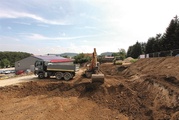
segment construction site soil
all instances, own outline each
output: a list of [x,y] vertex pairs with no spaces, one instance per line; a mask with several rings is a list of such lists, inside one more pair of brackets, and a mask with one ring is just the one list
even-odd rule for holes
[[140,59],[136,62],[129,65],[114,65],[111,63],[107,63],[101,64],[100,69],[105,76],[105,84],[95,83],[89,83],[90,79],[84,78],[81,74],[80,70],[72,81],[57,81],[53,78],[42,80],[35,79],[29,82],[19,84],[0,88],[0,116],[1,120],[22,120],[26,119],[33,120],[72,120],[112,120],[116,119],[123,120],[171,120],[179,120],[179,57],[167,57],[163,58],[152,58]]

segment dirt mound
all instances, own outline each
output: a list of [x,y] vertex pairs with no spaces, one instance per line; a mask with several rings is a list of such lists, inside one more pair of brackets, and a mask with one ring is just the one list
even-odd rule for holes
[[[108,86],[102,85],[101,87],[98,83],[93,84],[87,83],[83,83],[78,85],[70,86],[70,84],[66,83],[46,83],[40,84],[42,81],[38,82],[35,82],[25,83],[20,86],[12,86],[4,88],[1,89],[1,94],[7,93],[7,94],[11,95],[12,98],[16,97],[19,98],[24,98],[30,96],[34,96],[45,95],[48,97],[46,98],[53,97],[63,97],[67,98],[74,97],[78,97],[79,99],[86,98],[89,100],[94,101],[101,106],[107,107],[109,109],[114,111],[116,110],[120,113],[122,113],[127,116],[131,116],[131,118],[138,118],[138,119],[145,118],[149,118],[142,114],[149,112],[148,111],[150,110],[146,109],[139,109],[140,105],[135,98],[137,96],[134,96],[130,89],[126,88],[123,84],[121,84],[114,86]],[[140,118],[139,116],[141,113]],[[140,111],[140,112],[137,111],[141,110]],[[14,93],[16,94],[11,94]]]
[[165,87],[166,88],[171,89],[174,91],[178,91],[179,85],[179,64],[178,66],[179,57],[163,57],[159,58],[152,58],[140,59],[135,63],[131,64],[127,69],[123,71],[123,75],[128,78],[132,78],[135,79],[139,78],[146,79],[146,78],[152,80],[150,79],[155,79],[153,82],[161,85]]
[[129,65],[115,65],[111,63],[104,63],[106,64],[101,64],[100,67],[100,69],[104,75],[113,75],[111,76],[121,75],[121,72],[126,69]]
[[[10,94],[15,93],[10,97],[16,97],[21,98],[29,96],[45,95],[50,96],[61,96],[65,97],[72,96],[79,96],[79,92],[75,91],[77,90],[72,90],[73,86],[72,87],[70,83],[58,82],[60,81],[54,82],[49,81],[43,80],[45,81],[41,80],[43,81],[33,81],[25,83],[23,83],[20,85],[11,86],[0,88],[1,92],[8,94]],[[78,87],[77,85],[75,89],[78,89]],[[81,86],[83,86],[82,84]]]
[[71,86],[69,83],[44,81],[37,81],[39,82],[35,82],[23,83],[22,85],[18,86],[13,86],[5,87],[0,89],[0,95],[1,93],[0,100],[1,103],[0,108],[0,116],[2,120],[9,119],[73,119],[71,120],[80,119],[87,119],[91,120],[96,119],[102,120],[111,118],[112,119],[121,119],[128,120],[126,119],[128,118],[121,114],[116,110],[111,110],[101,105],[96,104],[89,96],[91,94],[99,88],[100,89],[97,84],[82,83],[78,85]]
[[124,74],[124,75],[128,76],[137,75],[135,74],[140,75],[157,75],[172,76],[177,77],[175,78],[179,79],[179,64],[178,66],[179,57],[162,57],[160,58],[150,58],[140,59],[136,62],[130,65],[130,67],[123,72]]

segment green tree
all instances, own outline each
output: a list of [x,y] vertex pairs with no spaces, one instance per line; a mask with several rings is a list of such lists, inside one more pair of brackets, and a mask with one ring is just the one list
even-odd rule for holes
[[142,48],[140,43],[138,42],[136,42],[136,44],[132,46],[129,47],[127,54],[128,57],[138,58],[142,53]]
[[127,54],[125,50],[126,49],[119,49],[119,58],[120,56],[121,60],[124,60],[126,58],[126,54]]
[[163,46],[162,43],[162,35],[161,34],[157,34],[156,37],[153,37],[149,38],[146,44],[145,51],[146,55],[148,53],[152,53],[161,51]]
[[148,39],[146,46],[146,53],[151,53],[155,52],[154,47],[155,42],[155,38],[153,37],[152,37]]
[[157,34],[155,38],[155,42],[153,46],[154,52],[158,52],[162,50],[163,45],[162,44],[162,34]]
[[144,42],[145,43],[140,43],[141,45],[141,50],[142,54],[145,54],[146,52],[146,43]]
[[32,55],[33,54],[22,52],[10,52],[6,51],[4,52],[0,52],[0,60],[6,59],[10,62],[10,66],[14,66],[15,62],[19,60],[23,59]]
[[4,68],[6,68],[10,66],[10,61],[7,59],[2,59],[0,63],[1,63],[1,67]]
[[92,59],[90,58],[92,57],[86,56],[82,53],[80,54],[79,54],[73,58],[75,59],[74,63],[78,63],[81,64],[87,62],[88,62]]
[[176,41],[178,41],[177,38],[176,32],[177,34],[178,32],[177,31],[178,21],[178,17],[177,16],[173,18],[175,19],[172,19],[169,25],[166,30],[166,33],[164,33],[162,43],[164,46],[163,50],[168,50],[177,49],[178,47],[178,45]]
[[175,32],[175,44],[174,49],[179,49],[179,21],[177,15],[175,19],[177,19],[176,22],[177,20],[177,24]]
[[125,50],[126,49],[119,49],[119,52],[113,53],[112,52],[112,56],[120,58],[122,60],[124,60],[125,59],[127,54]]
[[112,57],[113,56],[116,57],[114,56],[119,56],[119,55],[118,51],[117,53],[112,53]]
[[127,53],[127,57],[131,57],[131,53],[132,53],[133,46],[129,46]]
[[137,58],[142,54],[142,50],[141,45],[139,42],[135,42],[137,43],[134,45],[132,56],[133,58]]

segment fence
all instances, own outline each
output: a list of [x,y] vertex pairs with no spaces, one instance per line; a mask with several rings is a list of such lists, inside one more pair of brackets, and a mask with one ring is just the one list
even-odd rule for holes
[[174,56],[179,56],[179,49],[174,49],[176,50],[163,51],[151,53],[143,55],[140,55],[140,58],[148,58],[157,57],[161,57]]

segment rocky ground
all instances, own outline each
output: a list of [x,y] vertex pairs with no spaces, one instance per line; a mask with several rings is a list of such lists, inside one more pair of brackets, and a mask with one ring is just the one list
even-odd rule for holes
[[155,58],[141,59],[130,65],[115,65],[107,63],[101,65],[100,69],[105,75],[105,83],[101,85],[97,83],[93,84],[89,83],[90,79],[84,78],[79,71],[73,80],[67,82],[65,81],[57,81],[53,78],[49,79],[39,80],[36,78],[31,79],[29,82],[25,82],[17,85],[13,85],[4,87],[0,87],[0,117],[2,120],[29,119],[42,120],[47,119],[60,120],[64,119],[68,120],[83,120],[81,119],[90,120],[117,120],[115,119],[124,120],[157,120],[161,119],[170,120],[178,120],[179,118],[179,64],[178,66],[179,57],[170,57],[166,58]]

